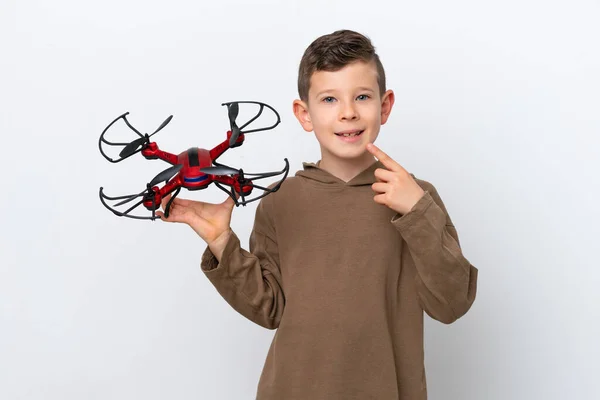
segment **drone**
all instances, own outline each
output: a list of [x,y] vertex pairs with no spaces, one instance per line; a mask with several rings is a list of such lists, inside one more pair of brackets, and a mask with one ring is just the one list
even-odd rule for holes
[[[177,155],[162,150],[150,138],[168,125],[174,115],[170,115],[152,134],[143,134],[131,125],[127,118],[128,111],[114,119],[101,133],[98,144],[102,156],[112,163],[118,163],[140,152],[148,160],[160,159],[172,165],[153,178],[140,193],[114,197],[107,196],[100,187],[99,196],[103,205],[117,216],[147,220],[161,219],[155,213],[160,206],[163,199],[173,193],[165,207],[164,216],[168,218],[171,205],[182,188],[192,191],[205,189],[212,183],[225,192],[234,200],[236,207],[258,200],[278,190],[286,178],[289,170],[288,159],[284,158],[285,166],[281,171],[261,173],[245,173],[241,168],[237,169],[215,162],[226,150],[241,146],[245,139],[245,134],[273,129],[281,122],[279,114],[274,108],[264,103],[255,101],[236,101],[221,104],[227,107],[230,128],[227,132],[227,139],[209,150],[193,146]],[[130,129],[139,137],[128,143],[115,143],[105,139],[105,134],[118,120],[123,120]],[[273,125],[255,129],[244,130],[261,115],[265,107],[273,112],[278,119]],[[257,114],[239,127],[236,122],[241,104],[254,104],[260,106]],[[268,187],[258,185],[254,181],[284,174],[278,182]],[[104,151],[103,146],[122,147],[117,159],[110,158]],[[150,216],[129,214],[141,205],[151,212]],[[264,193],[248,198],[256,188]],[[118,202],[111,206],[107,202]],[[164,182],[163,187],[157,186]],[[119,212],[119,207],[125,210]]]

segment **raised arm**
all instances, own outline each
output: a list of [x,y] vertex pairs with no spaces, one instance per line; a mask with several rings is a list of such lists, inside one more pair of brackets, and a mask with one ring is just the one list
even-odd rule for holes
[[269,203],[272,198],[268,196],[260,201],[256,211],[254,226],[250,236],[249,245],[249,251],[242,248],[238,236],[231,230],[218,260],[214,253],[219,251],[219,247],[214,248],[208,247],[202,256],[201,268],[220,294],[236,311],[257,324],[269,329],[277,329],[284,309],[285,301],[280,270],[278,248]]

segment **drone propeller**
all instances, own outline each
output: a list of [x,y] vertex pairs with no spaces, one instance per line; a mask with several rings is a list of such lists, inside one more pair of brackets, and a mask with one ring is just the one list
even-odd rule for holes
[[238,174],[239,170],[224,166],[210,166],[212,167],[208,167],[200,169],[200,171],[206,174],[217,175],[229,175]]
[[167,181],[182,169],[183,165],[178,164],[170,167],[157,175],[147,184],[147,188],[143,191],[138,194],[130,195],[132,196],[123,196],[124,200],[114,205],[116,207],[120,206],[126,203],[131,201],[136,198],[144,195],[145,194],[152,195],[152,187],[163,181]]
[[140,146],[144,144],[148,139],[148,135],[146,135],[131,142],[125,146],[119,154],[120,158],[125,158],[130,156],[136,152]]
[[179,164],[172,166],[161,172],[156,176],[152,179],[148,185],[151,187],[163,181],[167,181],[182,169],[183,165]]
[[238,103],[231,103],[228,111],[230,122],[235,123],[235,121],[238,115],[239,111],[239,107]]
[[240,133],[240,129],[235,122],[237,117],[239,113],[239,107],[238,103],[232,103],[228,105],[228,114],[230,122],[230,126],[232,134],[230,138],[229,145],[230,147],[234,145],[238,138]]
[[168,116],[164,122],[150,135],[146,134],[135,140],[126,145],[122,150],[119,155],[121,158],[125,158],[131,156],[139,150],[140,146],[144,147],[146,145],[150,143],[149,138],[164,128],[171,120],[173,116]]
[[151,136],[157,133],[161,130],[170,122],[173,117],[173,115],[168,116],[163,123],[149,136]]

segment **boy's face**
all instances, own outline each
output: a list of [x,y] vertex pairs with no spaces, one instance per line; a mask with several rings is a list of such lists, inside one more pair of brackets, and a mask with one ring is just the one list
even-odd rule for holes
[[316,137],[320,144],[322,159],[349,160],[368,156],[366,149],[367,143],[373,143],[377,138],[381,125],[385,123],[390,113],[394,100],[393,92],[389,90],[382,96],[380,95],[375,64],[358,61],[348,65],[337,71],[317,71],[312,75],[307,102],[299,100],[294,101],[294,113],[305,130],[309,132],[314,131]]

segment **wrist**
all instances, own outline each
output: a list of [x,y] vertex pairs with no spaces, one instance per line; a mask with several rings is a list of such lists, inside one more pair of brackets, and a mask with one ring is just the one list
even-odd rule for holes
[[223,232],[212,241],[208,242],[208,246],[211,251],[220,262],[222,254],[229,239],[232,233],[229,228]]

